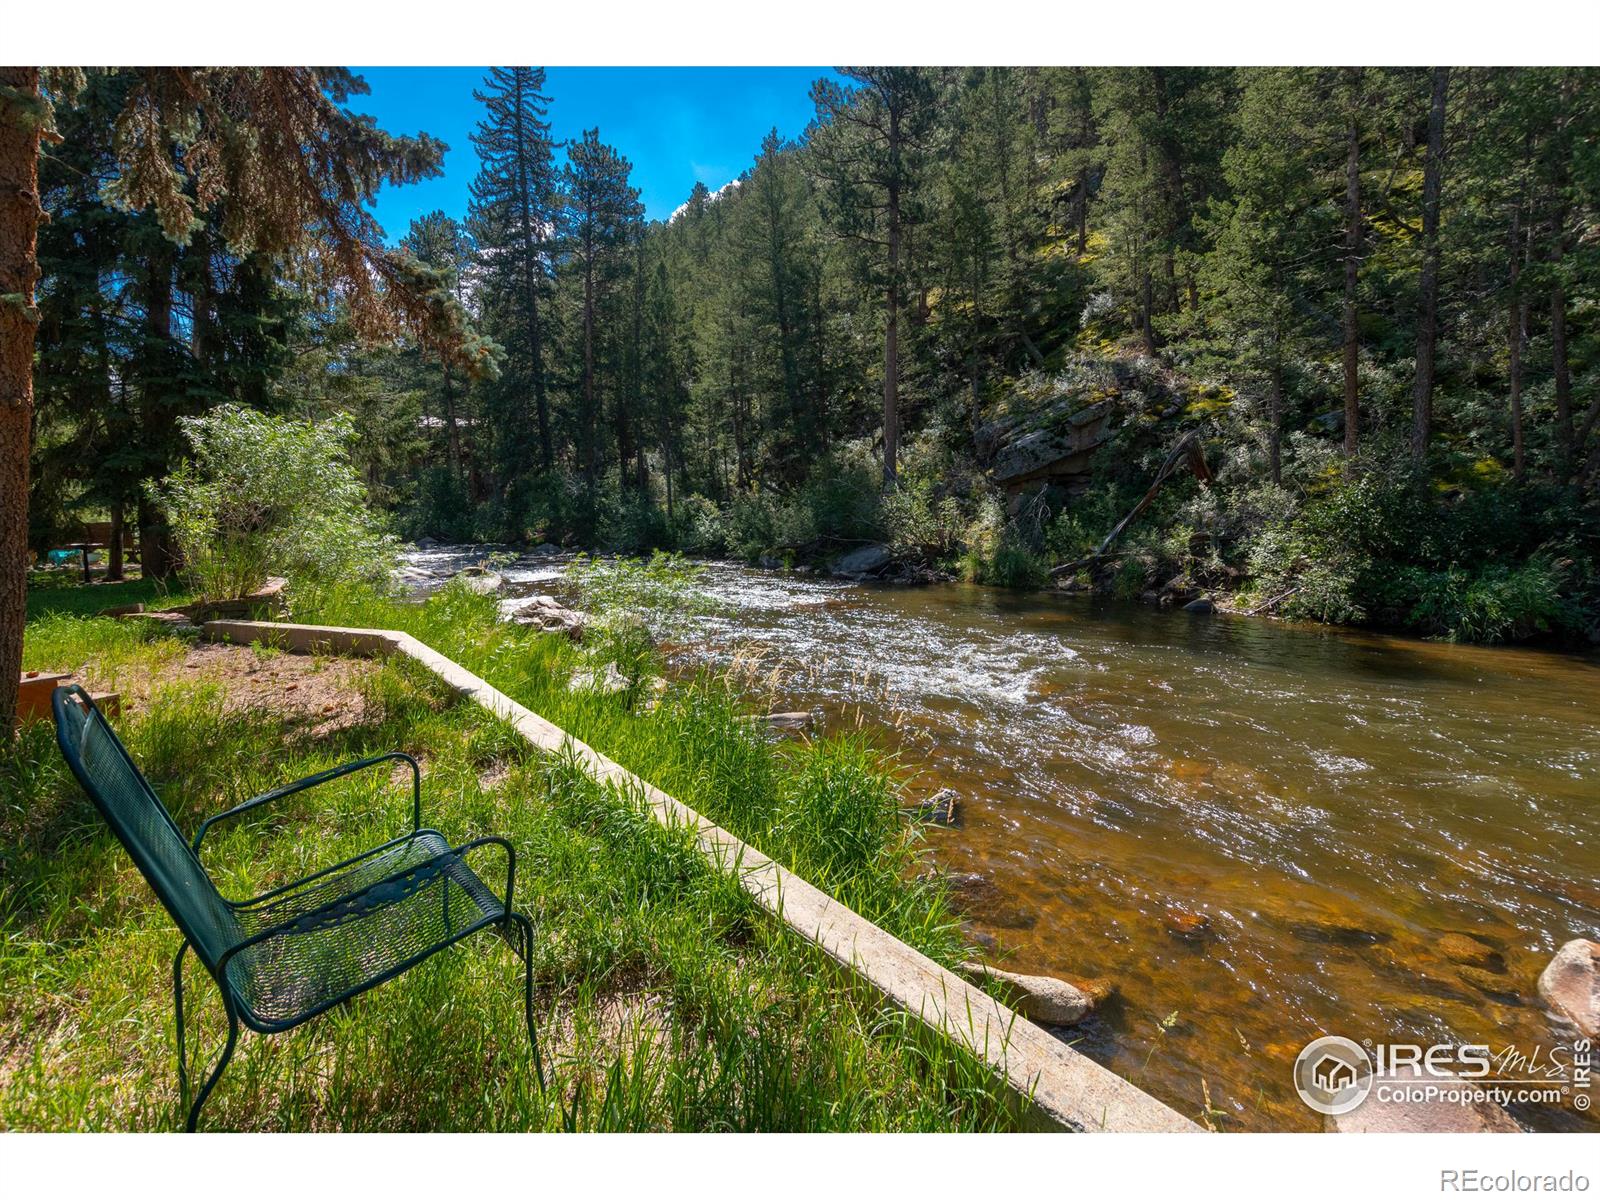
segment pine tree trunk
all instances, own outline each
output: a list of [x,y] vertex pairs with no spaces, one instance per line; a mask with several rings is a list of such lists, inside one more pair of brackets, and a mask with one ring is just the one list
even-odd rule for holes
[[[584,275],[582,329],[583,349],[582,388],[584,404],[583,425],[585,439],[584,452],[584,466],[587,489],[592,499],[598,470],[594,366],[595,286],[594,277],[596,249],[591,232],[586,232],[583,241],[583,269]],[[591,210],[585,225],[586,230],[592,231],[596,218]]]
[[450,468],[458,487],[463,486],[463,464],[461,444],[456,410],[452,375],[449,365],[445,364],[442,368],[443,400],[444,415],[447,431],[447,450]]
[[0,742],[11,738],[20,676],[25,615],[29,460],[33,402],[32,364],[37,311],[34,307],[34,291],[39,275],[37,260],[37,230],[41,215],[37,169],[42,118],[38,67],[0,67]]
[[1361,241],[1360,144],[1359,129],[1352,119],[1347,129],[1343,309],[1342,313],[1343,353],[1344,429],[1343,451],[1347,459],[1354,459],[1358,448],[1359,428],[1359,333],[1357,315],[1357,290]]
[[529,132],[522,126],[532,99],[524,98],[522,78],[518,73],[514,87],[514,104],[517,115],[516,141],[517,151],[518,191],[517,197],[519,228],[522,244],[523,301],[528,327],[529,368],[534,393],[543,467],[547,472],[553,467],[553,449],[543,367],[542,331],[538,313],[537,246],[534,230],[535,216],[531,181],[526,149]]
[[1087,253],[1087,209],[1088,175],[1086,171],[1081,171],[1078,176],[1078,193],[1075,200],[1076,246],[1077,254],[1081,257]]
[[[899,276],[900,262],[900,199],[898,182],[891,182],[888,189],[888,280],[885,299],[886,319],[883,394],[883,479],[885,490],[896,485],[899,431],[898,396],[898,322],[900,302]],[[891,117],[891,131],[897,128]]]
[[[152,252],[145,279],[145,342],[139,366],[144,447],[161,475],[175,454],[177,435],[171,337],[172,296],[171,279],[173,251],[164,241]],[[141,565],[144,578],[169,578],[177,568],[177,556],[169,525],[161,511],[144,498],[139,502]]]
[[108,583],[120,581],[124,579],[124,507],[120,501],[114,501],[109,506],[108,564],[105,579]]
[[1158,347],[1153,330],[1152,308],[1153,304],[1153,286],[1150,271],[1146,268],[1143,273],[1141,295],[1140,328],[1146,356],[1155,357]]
[[1523,249],[1522,206],[1520,200],[1513,209],[1510,233],[1508,303],[1508,381],[1513,450],[1513,474],[1519,481],[1525,477],[1526,463],[1522,398],[1523,384],[1523,367],[1522,356],[1525,337],[1526,304],[1520,290]]
[[1438,287],[1440,262],[1439,241],[1443,151],[1449,72],[1448,66],[1433,69],[1433,87],[1428,128],[1428,141],[1424,172],[1423,201],[1423,262],[1420,284],[1420,307],[1414,387],[1411,450],[1412,458],[1419,462],[1425,459],[1431,432],[1432,401],[1435,379]]
[[1274,348],[1269,387],[1269,473],[1273,484],[1281,484],[1281,460],[1283,393],[1283,371],[1281,354]]
[[1550,300],[1550,318],[1558,448],[1560,478],[1567,478],[1572,466],[1576,449],[1572,405],[1572,391],[1567,339],[1565,290],[1558,277],[1552,285]]

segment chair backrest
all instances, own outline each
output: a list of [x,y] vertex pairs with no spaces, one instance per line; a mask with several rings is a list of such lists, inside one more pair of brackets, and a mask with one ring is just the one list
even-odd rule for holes
[[208,965],[214,967],[223,953],[241,939],[240,929],[232,913],[153,789],[140,773],[114,731],[81,686],[71,685],[55,689],[52,699],[58,744],[68,765],[185,936]]

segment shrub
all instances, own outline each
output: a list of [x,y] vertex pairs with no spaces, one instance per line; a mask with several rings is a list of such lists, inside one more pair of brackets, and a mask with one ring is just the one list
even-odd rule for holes
[[1578,624],[1570,603],[1562,594],[1564,580],[1561,568],[1547,560],[1537,559],[1515,566],[1493,564],[1476,573],[1456,568],[1442,572],[1407,571],[1405,581],[1417,598],[1410,611],[1410,622],[1423,631],[1453,641],[1489,642],[1516,641]]
[[734,497],[728,508],[726,520],[728,549],[732,554],[752,562],[775,543],[776,507],[770,497],[759,493],[745,493]]
[[162,483],[149,485],[150,496],[169,516],[191,585],[206,599],[236,598],[259,588],[271,573],[281,574],[300,587],[314,587],[355,580],[385,585],[393,567],[394,543],[367,508],[364,487],[346,452],[354,430],[347,416],[316,423],[276,417],[226,404],[205,415],[180,420],[194,454]]
[[723,512],[714,502],[699,494],[692,494],[678,502],[674,516],[674,543],[684,551],[697,554],[714,554],[724,552],[728,547],[728,532]]

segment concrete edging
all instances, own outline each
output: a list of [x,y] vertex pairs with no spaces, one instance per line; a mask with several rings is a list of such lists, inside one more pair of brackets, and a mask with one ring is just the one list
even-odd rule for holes
[[456,691],[509,723],[526,740],[545,753],[573,752],[591,778],[639,793],[660,823],[691,828],[701,853],[721,872],[734,875],[755,903],[869,983],[891,1003],[991,1065],[1047,1125],[1071,1131],[1198,1132],[1198,1125],[1077,1051],[659,789],[641,779],[412,636],[399,631],[226,620],[205,623],[207,640],[268,644],[295,653],[326,652],[379,657],[399,654],[418,662]]

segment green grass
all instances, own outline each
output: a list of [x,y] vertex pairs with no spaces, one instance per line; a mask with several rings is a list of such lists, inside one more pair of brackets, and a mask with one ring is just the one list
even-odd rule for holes
[[134,579],[119,583],[82,584],[80,575],[60,571],[44,572],[30,572],[27,600],[27,619],[31,621],[45,615],[59,613],[89,617],[105,609],[140,603],[151,609],[176,607],[190,599],[187,595],[175,593],[169,585],[159,580]]
[[[500,941],[485,934],[298,1030],[267,1039],[246,1035],[204,1118],[208,1127],[243,1129],[664,1129],[947,1130],[1009,1127],[1003,1087],[987,1069],[893,1012],[706,866],[683,832],[663,829],[620,794],[592,783],[572,763],[536,755],[506,727],[408,663],[375,665],[361,677],[362,717],[354,726],[315,737],[266,712],[222,716],[217,689],[170,670],[186,647],[120,622],[53,616],[28,627],[29,664],[91,668],[113,686],[139,672],[169,679],[120,726],[183,830],[240,798],[346,758],[400,746],[424,759],[424,820],[458,842],[491,831],[509,836],[519,850],[518,900],[537,923],[537,1003],[554,1085],[543,1097],[535,1088],[520,1016],[519,963]],[[177,933],[66,771],[46,725],[32,726],[0,760],[0,1128],[170,1129],[178,1125],[169,970]],[[492,623],[492,603],[452,590],[420,607],[347,596],[299,617],[406,628],[702,811],[742,833],[947,962],[960,944],[939,893],[904,881],[917,861],[887,785],[860,743],[772,746],[739,721],[731,697],[712,680],[672,692],[653,715],[638,711],[645,688],[614,696],[570,694],[564,686],[581,653],[562,640]],[[403,780],[356,777],[294,798],[217,831],[205,855],[225,894],[244,895],[337,860],[403,829],[409,803]],[[192,972],[191,1053],[216,1054],[223,1015],[206,979]]]

